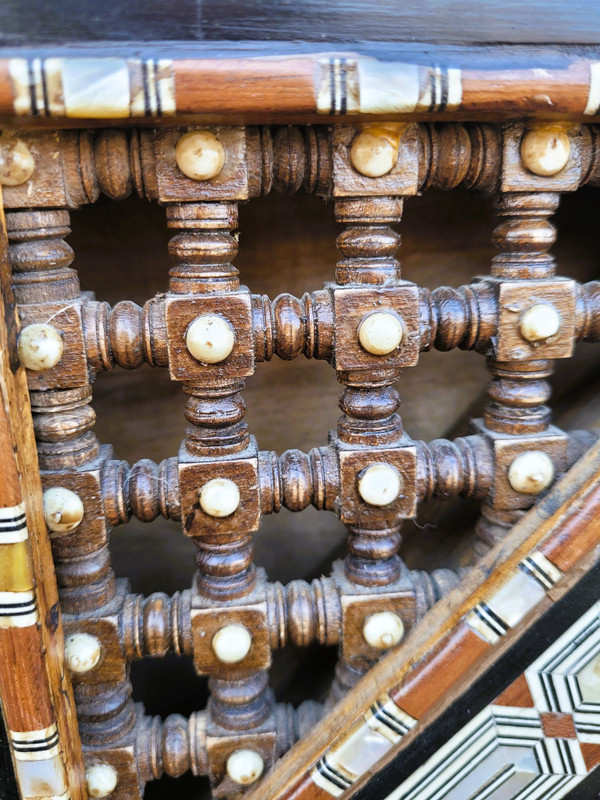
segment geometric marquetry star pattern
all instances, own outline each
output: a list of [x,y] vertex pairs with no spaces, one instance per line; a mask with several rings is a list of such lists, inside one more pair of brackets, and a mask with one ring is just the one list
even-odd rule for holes
[[394,791],[387,800],[559,800],[579,784],[600,761],[600,603],[596,603],[540,656],[524,672],[512,685],[466,725]]

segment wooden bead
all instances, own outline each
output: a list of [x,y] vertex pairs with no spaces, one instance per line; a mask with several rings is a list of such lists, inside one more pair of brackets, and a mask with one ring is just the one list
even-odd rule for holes
[[402,123],[389,123],[387,124],[376,124],[365,127],[354,139],[350,150],[350,159],[353,166],[358,172],[367,177],[380,177],[390,172],[397,162],[399,142],[403,131],[406,125]]
[[402,620],[396,613],[389,611],[383,611],[372,614],[366,618],[363,628],[363,636],[368,644],[379,649],[387,649],[399,643],[402,639],[404,635],[404,626]]
[[35,167],[35,163],[32,155],[26,144],[21,140],[11,137],[4,137],[0,143],[0,184],[7,186],[16,186],[21,184],[28,180],[33,174]]
[[199,496],[200,505],[203,511],[210,516],[219,518],[226,517],[234,513],[238,508],[240,501],[240,495],[238,487],[234,481],[226,478],[216,478],[207,482],[200,491]]
[[212,647],[215,654],[220,661],[227,664],[232,664],[241,662],[249,653],[252,643],[252,638],[250,632],[243,626],[239,624],[232,624],[224,627],[215,634],[212,640]]
[[225,150],[222,144],[214,133],[205,130],[186,133],[178,140],[175,151],[175,157],[177,165],[183,174],[192,179],[202,181],[211,179],[220,174],[225,162]]
[[401,492],[402,484],[399,472],[392,466],[382,463],[378,463],[370,466],[361,472],[358,482],[358,492],[362,499],[370,505],[379,506],[385,506],[395,501]]
[[190,324],[186,332],[186,346],[191,355],[199,361],[208,364],[218,364],[229,356],[235,343],[235,336],[233,328],[225,318],[215,314],[207,314],[198,317]]
[[564,129],[559,126],[550,126],[536,127],[529,131],[524,137],[521,144],[521,158],[524,166],[531,172],[540,176],[552,176],[563,170],[569,160],[570,150],[570,141]]
[[51,531],[57,533],[65,533],[76,529],[82,521],[84,514],[84,506],[79,496],[72,491],[63,487],[55,487],[45,490],[43,498],[45,523]]
[[510,465],[508,473],[508,479],[511,486],[517,492],[528,494],[537,494],[549,486],[554,477],[554,466],[552,461],[546,453],[539,451],[527,451],[516,457]]
[[376,312],[365,316],[359,326],[358,335],[361,346],[369,353],[375,355],[386,355],[397,349],[402,341],[403,333],[402,324],[398,316],[391,312]]
[[118,780],[118,775],[117,771],[112,765],[105,763],[96,763],[87,767],[85,772],[87,787],[87,791],[90,798],[104,798],[111,794],[117,786]]
[[19,357],[23,366],[33,371],[44,371],[50,369],[58,364],[62,358],[64,347],[62,338],[58,330],[49,324],[40,324],[36,323],[24,327],[19,337],[18,344]]
[[68,667],[71,671],[79,674],[88,672],[96,666],[99,662],[102,650],[100,642],[96,637],[86,633],[82,632],[72,634],[66,637],[65,642],[65,656]]
[[557,334],[560,329],[561,323],[561,318],[559,312],[553,305],[546,303],[537,303],[526,310],[520,320],[519,328],[522,336],[529,342],[536,342],[543,341]]
[[245,749],[241,749],[234,752],[228,759],[226,765],[227,775],[236,783],[242,785],[249,785],[255,782],[261,775],[264,769],[264,762],[262,756],[254,750]]

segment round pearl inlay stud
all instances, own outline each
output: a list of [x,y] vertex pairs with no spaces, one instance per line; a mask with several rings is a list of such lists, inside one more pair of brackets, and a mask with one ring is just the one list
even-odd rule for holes
[[178,140],[175,151],[175,158],[177,165],[183,174],[194,180],[202,181],[214,178],[221,172],[225,162],[225,149],[215,134],[210,131],[205,130],[186,133]]
[[49,324],[41,324],[37,323],[25,326],[18,337],[18,351],[21,362],[26,368],[35,371],[44,371],[56,366],[61,360],[64,347],[62,338],[58,330]]
[[559,126],[534,127],[524,137],[521,143],[521,157],[523,165],[531,172],[540,176],[552,176],[563,170],[569,160],[570,150],[569,138],[564,130]]
[[79,526],[84,516],[84,506],[79,496],[69,489],[62,487],[54,487],[45,491],[43,496],[44,510],[44,515],[47,527],[53,532],[58,533],[70,532]]
[[399,643],[402,639],[404,635],[404,626],[402,620],[396,613],[389,611],[381,611],[373,614],[367,617],[363,626],[363,636],[368,644],[379,649],[387,649]]
[[111,794],[116,788],[118,781],[118,775],[117,771],[112,765],[105,763],[96,763],[87,767],[85,772],[87,787],[87,791],[90,798],[104,798]]
[[353,166],[358,172],[367,177],[380,177],[390,172],[397,160],[397,147],[385,137],[369,131],[363,131],[355,137],[350,150],[350,159]]
[[403,337],[403,330],[401,320],[392,312],[375,312],[365,316],[359,326],[358,335],[361,346],[369,353],[375,355],[385,355],[391,353],[399,347]]
[[377,463],[368,467],[361,472],[358,481],[358,492],[360,496],[366,503],[376,506],[385,506],[395,501],[400,494],[402,486],[402,479],[396,468],[384,463]]
[[231,624],[222,628],[216,632],[212,640],[212,648],[219,661],[229,664],[239,663],[247,656],[250,650],[252,642],[252,638],[250,633],[247,628],[239,624]]
[[510,465],[508,472],[508,479],[511,486],[517,492],[528,494],[537,494],[549,486],[554,477],[554,466],[552,461],[546,453],[539,451],[527,451],[517,456]]
[[98,664],[101,654],[101,645],[99,640],[95,636],[82,632],[69,635],[65,639],[65,656],[68,667],[71,671],[79,674],[88,672]]
[[243,785],[249,785],[255,782],[261,775],[264,769],[264,761],[260,754],[255,751],[247,749],[240,749],[231,754],[226,763],[226,770],[229,777],[236,783]]
[[240,495],[238,487],[234,481],[226,478],[215,478],[207,482],[201,489],[199,493],[199,500],[201,508],[207,515],[220,518],[229,516],[237,510],[240,502]]
[[536,342],[543,341],[557,334],[560,329],[561,324],[561,320],[559,312],[553,305],[546,303],[537,303],[526,310],[522,316],[519,325],[520,332],[524,339],[530,342]]
[[22,184],[30,178],[34,172],[35,166],[34,158],[26,144],[21,140],[11,137],[5,136],[0,142],[0,184],[8,186],[14,186]]
[[231,353],[235,343],[235,336],[233,328],[227,320],[221,316],[214,314],[206,314],[198,317],[189,325],[186,334],[186,345],[189,352],[198,361],[210,364],[216,364],[227,358]]

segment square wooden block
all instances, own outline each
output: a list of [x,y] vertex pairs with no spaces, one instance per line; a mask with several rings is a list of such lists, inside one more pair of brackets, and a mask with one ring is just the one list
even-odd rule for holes
[[[387,288],[334,288],[335,362],[336,369],[347,370],[382,368],[399,368],[413,366],[418,362],[420,349],[418,285],[403,280],[399,285]],[[386,355],[374,355],[368,352],[361,346],[358,333],[361,322],[365,317],[374,312],[389,312],[395,315],[401,320],[403,332],[401,344],[397,349]]]
[[[189,536],[212,536],[237,532],[248,532],[258,530],[261,518],[258,472],[258,458],[256,453],[245,458],[214,460],[192,460],[183,446],[180,452],[179,465],[179,477],[182,521],[184,533]],[[240,501],[237,509],[227,517],[216,517],[206,514],[200,506],[199,493],[204,485],[215,478],[224,478],[233,481],[239,489]]]
[[[195,607],[195,600],[192,601],[191,617],[194,657],[194,666],[199,674],[209,674],[230,679],[240,678],[258,670],[268,669],[271,664],[271,652],[267,620],[267,604],[265,599],[248,605],[230,606],[216,608],[212,605],[204,607]],[[212,646],[212,641],[216,633],[224,627],[235,624],[243,626],[251,633],[252,641],[249,653],[242,661],[232,664],[224,663],[217,658]]]
[[358,172],[353,166],[350,159],[350,149],[355,136],[360,133],[360,127],[342,126],[335,126],[332,135],[334,197],[402,195],[409,196],[417,194],[419,185],[419,158],[418,125],[410,124],[405,128],[400,142],[397,161],[390,172],[380,177],[368,177]]
[[[170,375],[173,380],[192,381],[207,379],[226,382],[253,374],[255,361],[252,326],[251,295],[247,289],[241,289],[240,292],[216,295],[190,296],[166,295],[165,303],[168,355]],[[232,351],[223,361],[213,364],[201,363],[190,354],[186,346],[186,333],[189,326],[197,317],[210,314],[221,316],[230,324],[234,331],[235,339]]]
[[[498,304],[498,322],[495,358],[500,361],[524,361],[534,359],[555,359],[572,357],[575,344],[575,324],[576,284],[574,280],[557,278],[552,280],[536,281],[503,280],[497,282]],[[560,327],[557,333],[545,340],[533,343],[526,340],[520,332],[520,323],[524,313],[530,308],[539,304],[548,304],[560,315]]]
[[[205,126],[191,126],[186,128],[164,128],[155,132],[154,144],[158,198],[160,203],[244,200],[249,198],[246,138],[245,127]],[[186,133],[195,130],[208,130],[215,134],[225,149],[225,163],[220,173],[214,178],[207,180],[194,180],[186,176],[179,168],[175,159],[175,148],[180,138]]]
[[[416,473],[417,453],[415,445],[405,444],[394,448],[366,450],[339,449],[340,475],[340,487],[339,504],[340,518],[343,523],[368,528],[375,524],[381,526],[392,526],[398,524],[399,520],[416,516],[417,507],[416,486]],[[396,468],[402,479],[402,488],[398,498],[387,506],[376,506],[368,504],[362,499],[358,491],[358,481],[361,471],[375,464],[386,464]]]
[[501,182],[501,192],[573,191],[578,190],[582,175],[582,164],[580,138],[579,131],[581,127],[577,124],[568,129],[570,148],[569,156],[566,166],[555,175],[543,176],[535,174],[525,167],[521,158],[521,142],[529,130],[527,126],[519,123],[507,123],[504,127]]

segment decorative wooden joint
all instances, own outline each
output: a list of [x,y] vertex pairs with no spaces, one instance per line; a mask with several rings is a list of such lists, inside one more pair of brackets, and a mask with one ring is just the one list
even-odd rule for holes
[[579,125],[557,122],[534,122],[528,125],[517,123],[506,123],[503,128],[501,192],[568,192],[577,190],[585,176]]
[[419,305],[419,293],[417,285],[406,281],[401,281],[394,286],[381,288],[345,286],[332,288],[334,311],[334,343],[333,364],[337,370],[350,371],[388,369],[399,369],[417,364],[420,350]]
[[128,580],[118,578],[115,583],[116,590],[114,595],[104,606],[88,611],[83,611],[76,614],[64,614],[63,617],[66,639],[84,634],[97,640],[100,647],[100,657],[86,669],[71,670],[71,678],[74,685],[83,684],[93,685],[104,684],[118,684],[128,677],[124,648],[121,632],[121,619],[128,589]]
[[301,580],[292,581],[285,587],[278,583],[267,584],[267,601],[271,649],[276,649],[285,646],[289,638],[296,646],[306,646],[315,640],[321,644],[336,644],[340,641],[341,621],[341,605],[337,586],[331,578],[322,577],[314,580],[309,584]]
[[473,430],[487,439],[493,450],[494,465],[493,478],[487,502],[495,509],[526,509],[532,506],[567,469],[567,457],[568,435],[552,425],[545,430],[537,433],[513,435],[490,430],[485,425],[482,420],[473,420],[471,424]]
[[441,351],[448,351],[452,349],[473,350],[484,353],[488,352],[497,327],[497,296],[493,287],[483,280],[457,288],[442,286],[431,291],[420,287],[419,292],[420,332],[421,337],[420,346],[421,351],[428,351],[434,348]]
[[537,280],[482,279],[496,296],[497,322],[495,335],[492,339],[491,355],[499,362],[514,362],[547,359],[568,358],[572,356],[575,342],[577,283],[570,279],[557,277]]
[[362,663],[367,662],[371,663],[380,657],[384,651],[399,643],[413,626],[416,620],[416,605],[415,594],[408,569],[403,564],[398,578],[384,587],[360,586],[347,578],[344,562],[336,561],[332,568],[332,579],[337,586],[340,598],[342,620],[341,621],[340,654],[345,661]]
[[420,147],[418,126],[414,124],[396,125],[383,123],[377,126],[368,126],[361,129],[348,126],[335,126],[332,133],[333,167],[333,197],[366,197],[400,195],[409,196],[417,194],[419,182],[419,165]]
[[577,286],[576,308],[575,315],[576,320],[575,325],[575,335],[577,340],[592,342],[600,341],[600,282],[596,281]]
[[212,674],[228,680],[238,680],[259,670],[267,670],[271,663],[271,656],[266,577],[263,570],[258,569],[254,587],[241,598],[216,606],[214,601],[196,592],[192,592],[190,616],[193,645],[194,664],[198,674]]

